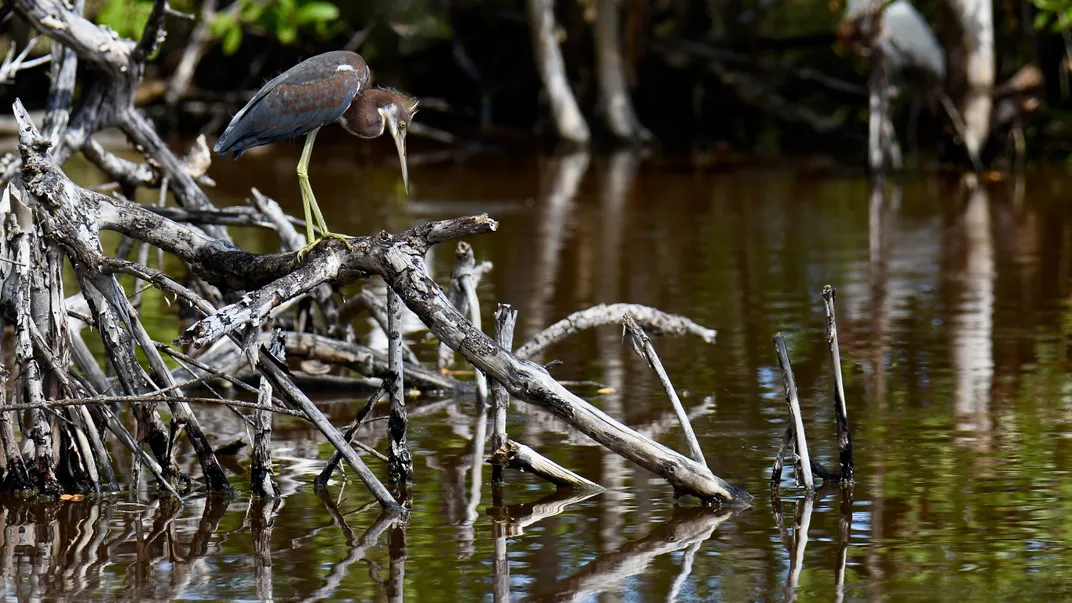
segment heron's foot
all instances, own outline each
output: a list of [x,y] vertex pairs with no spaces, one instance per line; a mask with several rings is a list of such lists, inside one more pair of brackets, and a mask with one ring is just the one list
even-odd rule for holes
[[297,257],[299,261],[302,261],[306,255],[322,241],[328,238],[333,238],[342,241],[348,250],[352,250],[351,237],[337,233],[327,232],[319,236],[297,251]]

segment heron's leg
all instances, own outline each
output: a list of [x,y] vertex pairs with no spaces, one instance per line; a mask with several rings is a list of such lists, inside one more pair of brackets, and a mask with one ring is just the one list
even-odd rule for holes
[[297,173],[302,196],[306,223],[307,245],[299,251],[299,256],[303,255],[313,248],[319,240],[313,233],[313,218],[315,217],[317,226],[321,231],[321,238],[337,238],[343,241],[349,249],[350,245],[347,237],[329,232],[312,190],[308,176],[308,167],[312,150],[319,128],[315,128],[307,134],[302,154],[297,167]]
[[307,134],[303,150],[297,168],[297,174],[303,203],[304,215],[306,226],[307,246],[313,245],[316,241],[313,228],[313,218],[312,209],[316,202],[308,178],[308,166],[312,150],[319,128],[315,128]]

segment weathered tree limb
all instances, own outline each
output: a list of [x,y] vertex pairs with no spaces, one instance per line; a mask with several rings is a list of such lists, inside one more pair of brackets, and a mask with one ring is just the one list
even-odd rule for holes
[[0,84],[8,84],[13,83],[15,75],[20,71],[31,69],[49,62],[54,58],[51,56],[44,56],[28,60],[27,58],[34,48],[37,41],[37,36],[27,42],[26,47],[16,56],[16,43],[12,40],[10,49],[0,64]]
[[[498,451],[507,444],[508,438],[506,427],[509,398],[509,394],[504,385],[494,380],[491,386],[491,396],[494,413],[493,420],[492,449]],[[512,349],[513,333],[517,317],[517,312],[507,304],[499,304],[495,314],[496,324],[496,342],[505,349]],[[502,465],[494,464],[492,471],[492,484],[503,484],[503,474]]]
[[606,490],[603,487],[563,467],[527,446],[508,439],[505,445],[495,450],[487,462],[491,464],[506,467],[532,474],[545,480],[560,488]]
[[[32,292],[34,275],[30,272],[43,269],[40,251],[34,252],[40,243],[36,238],[30,210],[16,195],[12,195],[11,202],[15,220],[9,220],[6,228],[8,236],[13,238],[8,244],[16,250],[14,255],[16,286],[14,300],[16,319],[16,333],[15,356],[20,368],[20,390],[31,404],[41,404],[44,400],[42,371],[34,355],[29,324],[33,322]],[[30,418],[30,437],[34,445],[34,479],[38,492],[47,495],[57,496],[63,491],[54,473],[51,428],[46,413],[41,410],[32,410]],[[45,278],[37,274],[38,288]]]
[[576,312],[553,324],[536,335],[527,343],[516,350],[516,355],[521,358],[532,359],[548,347],[582,330],[605,325],[620,324],[627,313],[640,325],[658,335],[662,334],[679,336],[691,334],[701,337],[706,343],[714,343],[718,333],[714,330],[705,328],[685,317],[666,313],[651,307],[641,305],[618,303],[620,304],[600,305]]
[[390,403],[390,413],[387,427],[389,436],[388,453],[388,482],[400,485],[399,490],[408,494],[407,484],[413,480],[413,463],[406,438],[407,420],[404,392],[404,374],[401,343],[402,335],[402,303],[397,293],[388,286],[387,292],[389,376],[387,380]]
[[[266,410],[256,410],[253,414],[254,428],[254,438],[250,472],[252,494],[257,497],[272,498],[278,496],[279,490],[272,478],[273,472],[270,445],[272,429],[272,415]],[[267,349],[269,354],[281,360],[283,356],[285,345],[281,329],[274,329],[271,334],[271,342]],[[257,402],[260,407],[268,407],[272,406],[272,383],[262,375]]]
[[780,333],[775,335],[774,342],[779,364],[783,374],[785,389],[785,397],[789,412],[794,434],[796,456],[799,460],[799,470],[805,488],[809,491],[814,489],[811,463],[806,442],[795,380],[783,338]]
[[825,285],[822,291],[826,316],[826,337],[832,362],[835,380],[834,389],[834,401],[837,426],[837,434],[839,454],[840,478],[843,483],[850,484],[854,481],[854,473],[851,435],[848,422],[840,355],[835,310],[836,289],[829,285]]
[[[462,285],[462,279],[470,280],[475,264],[475,257],[471,245],[464,241],[460,241],[456,247],[455,260],[446,294],[451,303],[464,315],[469,315],[469,297],[466,290]],[[454,362],[454,351],[441,341],[438,347],[438,368],[442,371],[448,370]]]
[[688,444],[692,458],[699,463],[707,465],[700,445],[687,414],[648,336],[630,315],[626,314],[623,318],[624,327],[632,337],[633,347],[637,354],[646,360],[649,365],[656,373],[663,387],[669,398],[680,423]]

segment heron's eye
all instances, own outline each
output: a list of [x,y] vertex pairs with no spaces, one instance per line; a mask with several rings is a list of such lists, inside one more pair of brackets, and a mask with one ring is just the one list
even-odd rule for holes
[[407,127],[408,123],[403,121],[399,123],[399,129],[404,131]]

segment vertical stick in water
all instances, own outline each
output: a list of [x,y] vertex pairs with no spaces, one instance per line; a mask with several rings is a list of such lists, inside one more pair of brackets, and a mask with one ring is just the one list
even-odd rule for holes
[[388,425],[389,436],[388,465],[388,482],[393,483],[405,484],[412,481],[412,460],[406,439],[407,417],[404,396],[402,351],[401,342],[402,302],[398,295],[392,288],[387,287],[388,334],[388,349],[390,380],[389,388],[390,410]]
[[[275,498],[278,494],[278,489],[272,479],[273,472],[270,448],[273,414],[270,410],[256,410],[253,414],[253,425],[254,437],[251,470],[251,484],[252,494],[256,497]],[[285,338],[281,329],[277,328],[272,332],[269,353],[281,360],[285,351]],[[273,403],[271,381],[262,375],[258,395],[258,406],[271,407]]]
[[797,455],[800,461],[799,465],[805,487],[809,490],[813,490],[814,484],[812,474],[810,458],[808,452],[795,380],[782,334],[778,333],[774,338],[775,347],[780,367],[782,371],[785,387],[785,396],[795,433]]
[[[508,438],[506,427],[509,394],[502,383],[495,381],[491,387],[491,397],[494,409],[494,425],[492,439],[492,450],[497,451],[507,444]],[[495,314],[496,324],[496,342],[508,350],[512,349],[513,332],[516,324],[517,312],[507,304],[499,304]],[[503,484],[503,465],[492,465],[492,484]]]
[[836,289],[830,285],[825,285],[822,292],[826,315],[826,336],[834,372],[835,382],[834,396],[840,468],[841,482],[847,484],[854,482],[854,472],[851,436],[848,422],[841,365],[834,303],[836,296]]

